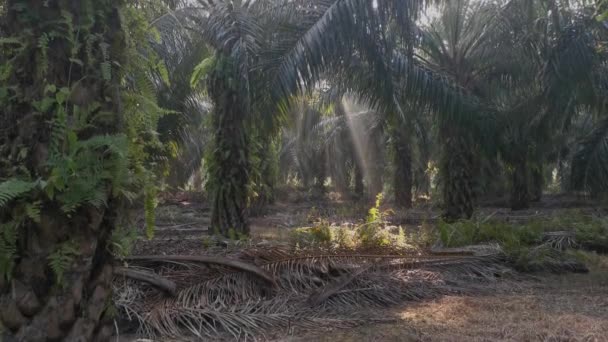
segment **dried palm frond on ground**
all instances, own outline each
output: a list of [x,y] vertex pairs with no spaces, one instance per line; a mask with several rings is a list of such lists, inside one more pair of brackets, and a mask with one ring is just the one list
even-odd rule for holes
[[146,282],[138,282],[117,275],[115,285],[115,298],[124,324],[130,324],[143,336],[173,338],[182,340],[221,339],[266,339],[277,334],[286,334],[298,329],[316,329],[324,327],[350,327],[379,319],[374,310],[408,301],[417,301],[446,294],[481,293],[489,288],[487,284],[495,282],[499,279],[514,279],[518,276],[508,265],[505,255],[498,246],[489,245],[464,251],[449,251],[442,253],[404,253],[400,254],[374,253],[358,254],[354,251],[329,252],[318,250],[298,251],[276,248],[251,248],[223,261],[208,257],[144,257],[131,259],[128,266],[153,270],[158,277],[176,284],[178,289],[173,297]]
[[565,250],[569,248],[577,247],[576,236],[575,232],[569,231],[557,231],[553,232],[547,232],[543,233],[543,239],[546,243],[550,244],[552,248],[559,250]]
[[498,282],[491,284],[492,290],[480,295],[448,295],[416,303],[406,303],[383,311],[384,316],[394,317],[396,321],[383,324],[368,324],[345,330],[333,329],[322,331],[315,330],[279,339],[275,342],[351,342],[368,341],[401,342],[411,341],[446,342],[525,341],[553,342],[558,341],[605,341],[608,333],[608,256],[594,253],[578,251],[590,268],[590,274],[544,274],[540,277],[530,277],[530,281]]

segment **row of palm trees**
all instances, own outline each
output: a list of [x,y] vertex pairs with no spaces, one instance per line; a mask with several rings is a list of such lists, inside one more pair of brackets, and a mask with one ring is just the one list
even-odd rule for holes
[[[208,174],[207,189],[214,209],[213,225],[224,233],[231,228],[247,233],[246,217],[250,200],[252,161],[263,158],[264,149],[250,150],[253,131],[276,142],[282,135],[281,173],[296,175],[307,185],[322,185],[328,176],[342,189],[352,183],[356,194],[362,192],[364,180],[371,195],[382,190],[381,174],[388,155],[394,172],[393,195],[399,205],[410,207],[413,187],[428,191],[428,178],[423,175],[430,159],[438,166],[442,201],[448,220],[471,217],[477,197],[499,172],[508,176],[512,209],[523,209],[541,196],[548,165],[562,165],[562,177],[574,180],[575,189],[601,191],[606,188],[605,133],[574,130],[582,117],[597,123],[601,118],[605,96],[605,50],[601,47],[607,31],[594,17],[597,8],[589,1],[527,0],[483,1],[459,0],[441,3],[425,13],[428,1],[273,1],[200,1],[198,7],[177,8],[166,17],[188,27],[188,37],[208,49],[197,73],[197,86],[189,90],[196,94],[205,93],[213,106],[210,115],[213,152],[206,160]],[[379,159],[365,161],[357,147],[357,138],[346,127],[354,121],[366,121],[365,144]],[[344,97],[354,97],[368,109],[356,115],[344,115]],[[581,146],[572,143],[588,133],[590,137]],[[367,162],[381,171],[371,172],[362,163]]]

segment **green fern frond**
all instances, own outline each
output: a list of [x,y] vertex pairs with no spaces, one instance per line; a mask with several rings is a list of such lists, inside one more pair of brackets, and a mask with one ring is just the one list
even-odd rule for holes
[[0,37],[0,45],[23,45],[23,43],[19,38],[15,37]]
[[58,249],[48,256],[47,260],[51,269],[55,275],[56,279],[56,283],[61,286],[63,285],[63,277],[66,271],[72,264],[75,258],[79,254],[77,248],[74,242],[69,241],[60,245]]
[[110,81],[112,78],[112,71],[111,64],[109,61],[105,61],[100,64],[102,77],[105,81]]
[[199,83],[202,80],[208,75],[211,70],[215,67],[217,59],[215,55],[205,59],[199,64],[195,67],[191,77],[190,82],[191,87],[195,88]]
[[62,149],[63,144],[66,139],[67,133],[67,117],[66,112],[62,109],[57,110],[57,116],[52,122],[51,137],[49,145],[50,145],[49,150],[50,148],[51,158],[59,156]]
[[124,157],[125,152],[128,148],[127,136],[120,134],[116,135],[98,135],[91,138],[80,143],[80,147],[83,148],[94,150],[102,148],[105,148],[115,156]]
[[25,211],[28,218],[37,223],[40,223],[41,219],[41,201],[36,201],[32,203],[27,203],[25,207]]
[[118,195],[124,197],[128,202],[132,203],[138,198],[138,194],[132,191],[130,191],[126,189],[118,189],[117,193],[116,191],[116,195]]
[[112,249],[112,253],[119,258],[123,259],[130,255],[132,249],[137,238],[136,230],[119,227],[113,231],[110,240],[110,244]]
[[169,86],[171,83],[169,75],[169,72],[166,65],[161,61],[159,61],[156,66],[156,69],[159,74],[161,79],[165,84]]
[[80,207],[86,204],[88,204],[98,208],[104,207],[107,201],[107,197],[103,188],[94,188],[99,184],[96,182],[85,181],[81,182],[77,182],[72,186],[70,186],[66,192],[57,197],[63,203],[61,207],[62,211],[67,214],[73,213]]
[[0,184],[0,208],[4,207],[8,203],[13,200],[29,192],[35,188],[38,182],[24,181],[16,179],[10,179],[1,183]]
[[51,38],[48,33],[44,33],[39,37],[38,42],[38,47],[40,50],[39,67],[39,71],[41,75],[44,75],[48,69],[48,50],[51,39]]
[[150,181],[148,181],[148,184],[146,184],[144,196],[145,196],[144,200],[145,220],[146,235],[148,239],[152,239],[154,237],[155,229],[155,212],[157,204],[157,190],[155,185]]

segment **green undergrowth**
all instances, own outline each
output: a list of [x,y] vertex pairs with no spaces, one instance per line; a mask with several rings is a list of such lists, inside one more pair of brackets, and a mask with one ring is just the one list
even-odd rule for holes
[[517,270],[528,272],[545,271],[560,272],[564,271],[585,272],[593,255],[587,251],[605,253],[608,249],[608,219],[573,210],[566,211],[562,214],[551,218],[531,220],[525,223],[506,222],[496,219],[486,219],[466,220],[450,223],[440,221],[435,226],[425,222],[417,229],[407,230],[399,226],[391,226],[385,219],[390,212],[380,210],[382,197],[378,197],[375,205],[369,211],[365,221],[356,225],[337,226],[330,223],[327,219],[318,218],[311,227],[295,229],[291,235],[291,243],[300,247],[318,247],[332,249],[354,249],[361,250],[383,248],[395,251],[402,250],[424,250],[438,244],[446,248],[456,248],[474,245],[498,244],[504,252],[507,259]]
[[381,211],[383,197],[379,194],[374,205],[369,209],[364,222],[340,226],[332,225],[326,218],[309,216],[313,226],[295,229],[290,236],[291,243],[300,247],[317,247],[337,249],[348,249],[367,250],[381,248],[385,248],[393,250],[410,250],[431,245],[431,239],[436,239],[436,234],[432,233],[432,226],[425,224],[418,232],[408,232],[402,227],[390,225],[386,218],[392,211]]
[[440,242],[446,247],[459,247],[491,243],[499,244],[509,259],[517,269],[524,271],[539,271],[543,270],[556,271],[563,269],[575,271],[585,270],[579,265],[587,264],[589,260],[578,251],[586,250],[604,253],[608,251],[608,219],[597,216],[587,215],[578,211],[566,211],[560,215],[549,219],[539,219],[524,223],[512,223],[494,220],[469,220],[452,223],[441,222],[436,226]]
[[458,247],[475,244],[494,242],[501,244],[505,248],[522,246],[538,245],[549,232],[568,232],[574,237],[574,243],[584,248],[601,252],[608,252],[608,219],[599,216],[587,215],[579,211],[567,211],[557,216],[549,219],[538,219],[525,223],[512,223],[495,220],[469,220],[453,223],[439,222],[438,227],[439,236],[444,246],[449,247]]

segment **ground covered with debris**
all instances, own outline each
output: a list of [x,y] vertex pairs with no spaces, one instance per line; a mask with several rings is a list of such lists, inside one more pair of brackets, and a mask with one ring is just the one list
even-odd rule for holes
[[414,341],[599,341],[608,341],[608,258],[604,258],[603,265],[598,264],[592,269],[590,274],[580,275],[567,274],[557,275],[544,275],[537,279],[499,287],[491,294],[479,295],[448,295],[418,303],[408,303],[385,312],[385,317],[392,320],[383,324],[367,324],[348,330],[331,330],[279,339],[292,342],[319,341],[344,342],[365,341],[405,342]]
[[[128,340],[150,338],[160,341],[213,340],[340,341],[512,341],[529,340],[552,341],[604,341],[608,335],[608,259],[600,254],[581,250],[578,224],[561,217],[574,215],[584,221],[591,217],[601,225],[604,210],[579,200],[550,199],[527,211],[514,214],[507,210],[490,206],[480,209],[473,225],[442,227],[438,213],[431,207],[421,207],[403,213],[380,208],[371,222],[368,203],[358,204],[333,202],[285,203],[275,205],[252,221],[252,239],[232,241],[213,236],[209,230],[209,208],[202,204],[185,200],[169,202],[158,208],[156,237],[148,241],[142,231],[131,256],[122,260],[122,268],[130,272],[130,276],[116,276],[115,289],[121,335]],[[499,232],[499,241],[460,246],[463,237],[456,237],[454,231],[477,230],[477,234],[488,234],[486,226],[508,229],[528,224],[523,229],[535,229],[537,220],[545,226],[558,225],[538,239],[538,246],[514,253]],[[451,232],[448,240],[440,234]]]

